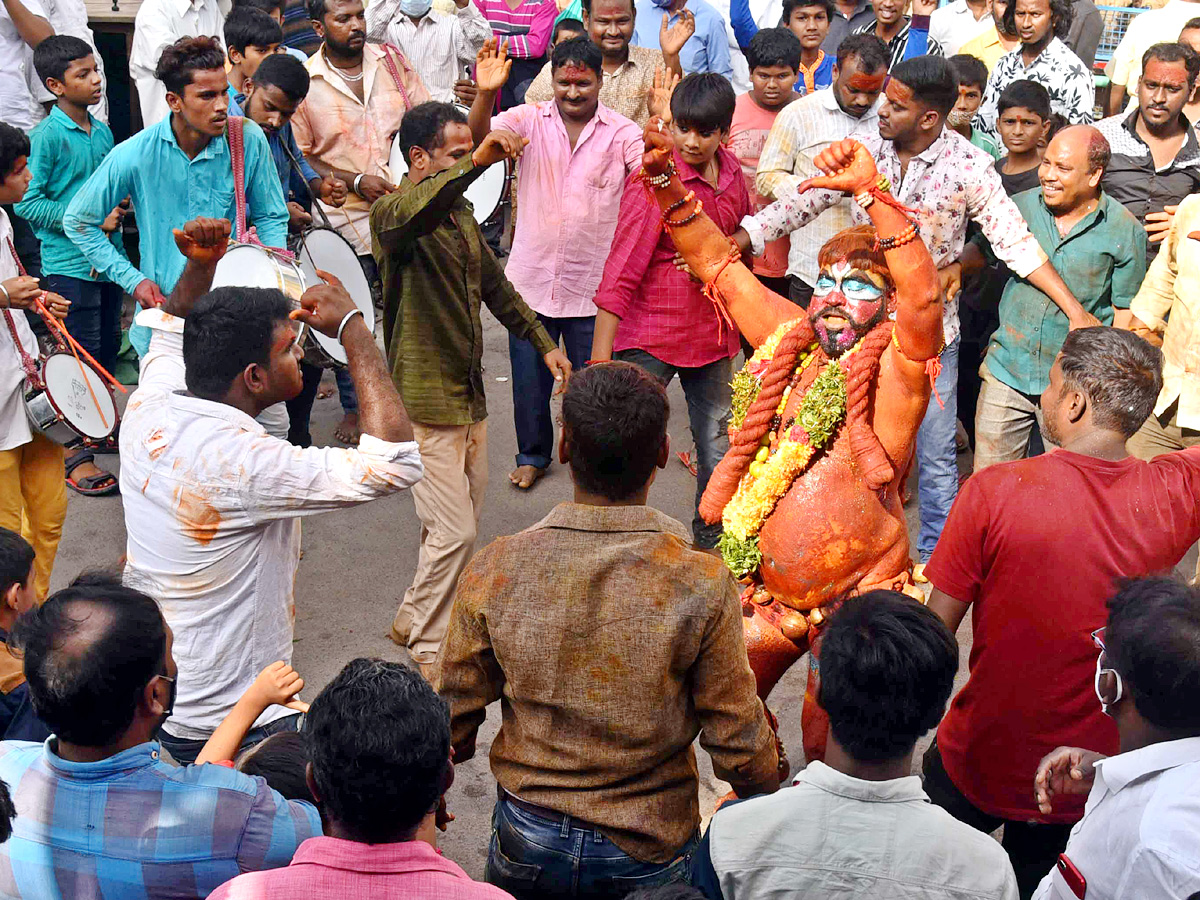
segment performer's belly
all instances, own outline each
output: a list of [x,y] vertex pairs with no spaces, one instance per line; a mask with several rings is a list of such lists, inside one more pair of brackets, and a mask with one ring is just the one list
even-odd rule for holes
[[908,535],[896,482],[880,493],[868,490],[854,462],[844,428],[830,450],[796,480],[760,530],[759,545],[764,558],[760,573],[766,589],[778,600],[800,611],[816,608],[838,598],[867,580],[873,585],[898,576],[908,565]]

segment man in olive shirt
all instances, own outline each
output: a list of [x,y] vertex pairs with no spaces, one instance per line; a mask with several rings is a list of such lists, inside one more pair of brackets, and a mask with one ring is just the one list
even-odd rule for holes
[[428,674],[444,636],[456,582],[472,551],[487,478],[486,407],[482,373],[483,335],[479,304],[484,303],[511,333],[534,343],[557,381],[565,385],[572,367],[509,282],[486,244],[463,196],[466,189],[489,165],[519,156],[526,142],[508,131],[489,134],[475,151],[466,117],[450,103],[425,102],[405,114],[398,136],[410,169],[395,192],[375,202],[370,215],[373,250],[384,288],[384,337],[394,381],[408,409],[426,474],[413,496],[423,529],[416,573],[400,605],[389,634],[398,645],[406,646],[424,674]]
[[[1031,231],[1071,291],[1102,324],[1113,325],[1115,309],[1128,310],[1146,272],[1146,233],[1137,219],[1101,187],[1110,159],[1109,143],[1096,127],[1083,125],[1062,129],[1047,146],[1039,171],[1040,187],[1013,197]],[[1000,326],[992,336],[980,374],[982,381],[976,410],[974,471],[1025,457],[1033,428],[1040,424],[1039,397],[1049,384],[1049,372],[1070,328],[1067,318],[1044,294],[1025,279],[1013,276],[1005,286],[999,309]]]

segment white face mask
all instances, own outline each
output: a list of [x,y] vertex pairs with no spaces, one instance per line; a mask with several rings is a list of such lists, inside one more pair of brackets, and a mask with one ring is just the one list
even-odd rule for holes
[[419,18],[427,14],[431,8],[432,4],[432,0],[401,0],[400,10],[403,14],[417,18]]
[[[1115,669],[1101,667],[1101,660],[1104,655],[1103,650],[1097,658],[1094,686],[1096,694],[1105,715],[1111,716],[1111,708],[1123,698],[1123,683],[1119,674]],[[1100,682],[1103,673],[1110,673],[1115,680],[1117,688],[1116,695],[1110,703],[1106,701],[1101,691]]]

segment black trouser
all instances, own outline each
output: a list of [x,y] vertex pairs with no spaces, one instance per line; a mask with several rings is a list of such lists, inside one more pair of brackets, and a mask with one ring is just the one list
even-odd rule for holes
[[[1041,824],[1008,820],[982,812],[954,785],[945,769],[935,740],[923,758],[924,789],[932,801],[960,821],[986,833],[990,833],[1003,825],[1004,831],[1001,843],[1008,855],[1015,872],[1021,900],[1029,900],[1040,882],[1054,867],[1058,857],[1065,849],[1072,825]],[[1030,793],[1034,789],[1030,773]]]
[[300,366],[302,375],[303,385],[301,392],[294,398],[286,402],[289,419],[288,441],[297,446],[305,448],[311,446],[310,422],[311,412],[324,371],[322,368],[301,362]]

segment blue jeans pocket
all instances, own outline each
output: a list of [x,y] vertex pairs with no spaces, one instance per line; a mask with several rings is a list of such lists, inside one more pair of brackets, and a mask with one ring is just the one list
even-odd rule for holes
[[493,829],[486,866],[485,879],[488,883],[501,888],[518,897],[531,893],[544,869],[539,865],[519,862],[508,857],[501,848],[497,832]]
[[611,884],[616,894],[623,894],[645,888],[654,888],[674,883],[690,883],[691,852],[681,855],[671,862],[656,871],[641,875],[625,876],[611,876]]

